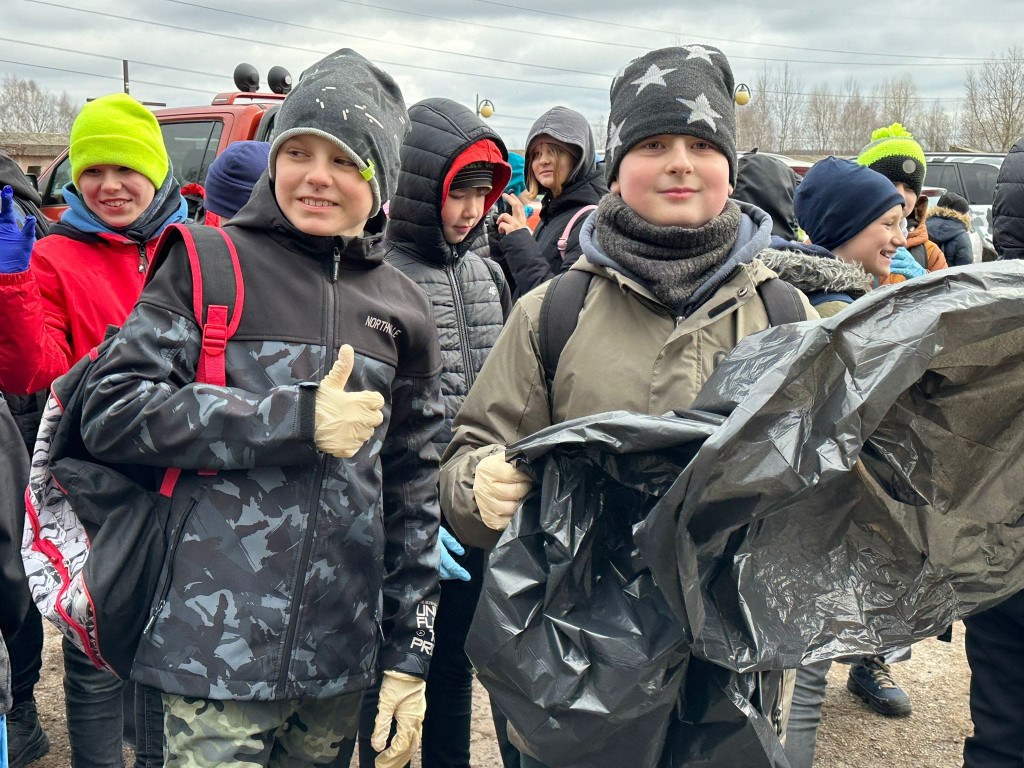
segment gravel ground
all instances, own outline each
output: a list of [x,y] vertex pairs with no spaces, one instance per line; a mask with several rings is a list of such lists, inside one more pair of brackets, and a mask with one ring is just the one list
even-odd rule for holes
[[[876,714],[845,689],[846,666],[835,665],[830,675],[828,692],[820,728],[815,768],[960,768],[963,739],[972,732],[968,702],[970,674],[964,655],[962,623],[954,627],[953,642],[948,644],[929,639],[915,646],[912,659],[894,666],[894,676],[912,698],[914,710],[910,718],[887,718]],[[44,725],[52,742],[51,753],[32,765],[36,768],[65,768],[71,764],[64,721],[64,701],[61,680],[62,665],[59,638],[55,630],[47,626],[43,678],[36,695]],[[474,707],[472,746],[474,768],[501,768],[485,693],[478,687]],[[414,760],[412,768],[419,768],[419,760]],[[129,751],[128,765],[133,764]]]

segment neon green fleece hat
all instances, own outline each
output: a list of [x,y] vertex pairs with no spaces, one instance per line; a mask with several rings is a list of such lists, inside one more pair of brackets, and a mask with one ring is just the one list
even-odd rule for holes
[[869,167],[885,176],[893,182],[904,182],[919,196],[922,189],[926,171],[926,161],[922,147],[900,123],[893,124],[876,130],[871,134],[872,142],[864,147],[857,159],[858,163]]
[[151,181],[156,189],[160,189],[167,175],[170,165],[159,124],[154,115],[141,104],[127,94],[117,93],[100,98],[86,104],[75,120],[71,129],[69,150],[73,181],[76,185],[82,172],[92,166],[109,164],[128,167],[138,172]]

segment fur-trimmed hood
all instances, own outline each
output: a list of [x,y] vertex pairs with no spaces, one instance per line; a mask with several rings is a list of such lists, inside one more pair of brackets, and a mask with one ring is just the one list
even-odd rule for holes
[[972,222],[970,216],[959,212],[950,208],[942,207],[936,207],[928,211],[927,218],[934,218],[934,217],[952,220],[962,223],[969,232],[973,230]]
[[784,249],[779,247],[778,241],[774,240],[771,248],[764,250],[758,255],[758,259],[771,269],[783,280],[806,294],[825,293],[844,293],[855,299],[867,292],[871,285],[871,279],[859,264],[849,263],[833,256],[823,249],[794,243]]

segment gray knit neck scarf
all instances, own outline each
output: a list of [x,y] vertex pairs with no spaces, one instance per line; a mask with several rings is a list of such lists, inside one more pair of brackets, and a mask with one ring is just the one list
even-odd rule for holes
[[694,294],[726,261],[737,238],[741,217],[740,208],[729,199],[722,213],[698,229],[671,226],[665,227],[653,225],[644,219],[617,195],[609,194],[602,198],[596,214],[595,233],[599,244],[609,258],[644,281],[659,301],[678,312]]

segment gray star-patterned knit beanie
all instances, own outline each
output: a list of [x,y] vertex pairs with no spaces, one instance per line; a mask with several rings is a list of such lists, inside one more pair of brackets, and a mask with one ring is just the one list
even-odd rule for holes
[[269,171],[273,180],[277,154],[284,141],[295,135],[312,134],[332,141],[350,156],[373,190],[374,204],[371,217],[375,216],[385,201],[389,200],[395,188],[400,166],[400,148],[409,129],[408,113],[400,88],[388,74],[351,49],[341,49],[329,55],[302,73],[301,78],[282,104],[275,121],[275,136],[270,150]]
[[731,184],[736,184],[736,127],[733,97],[734,79],[728,60],[718,48],[695,45],[658,49],[632,60],[616,75],[610,90],[610,110],[605,161],[607,182],[615,180],[623,156],[645,138],[662,134],[688,134],[714,143],[728,158]]

